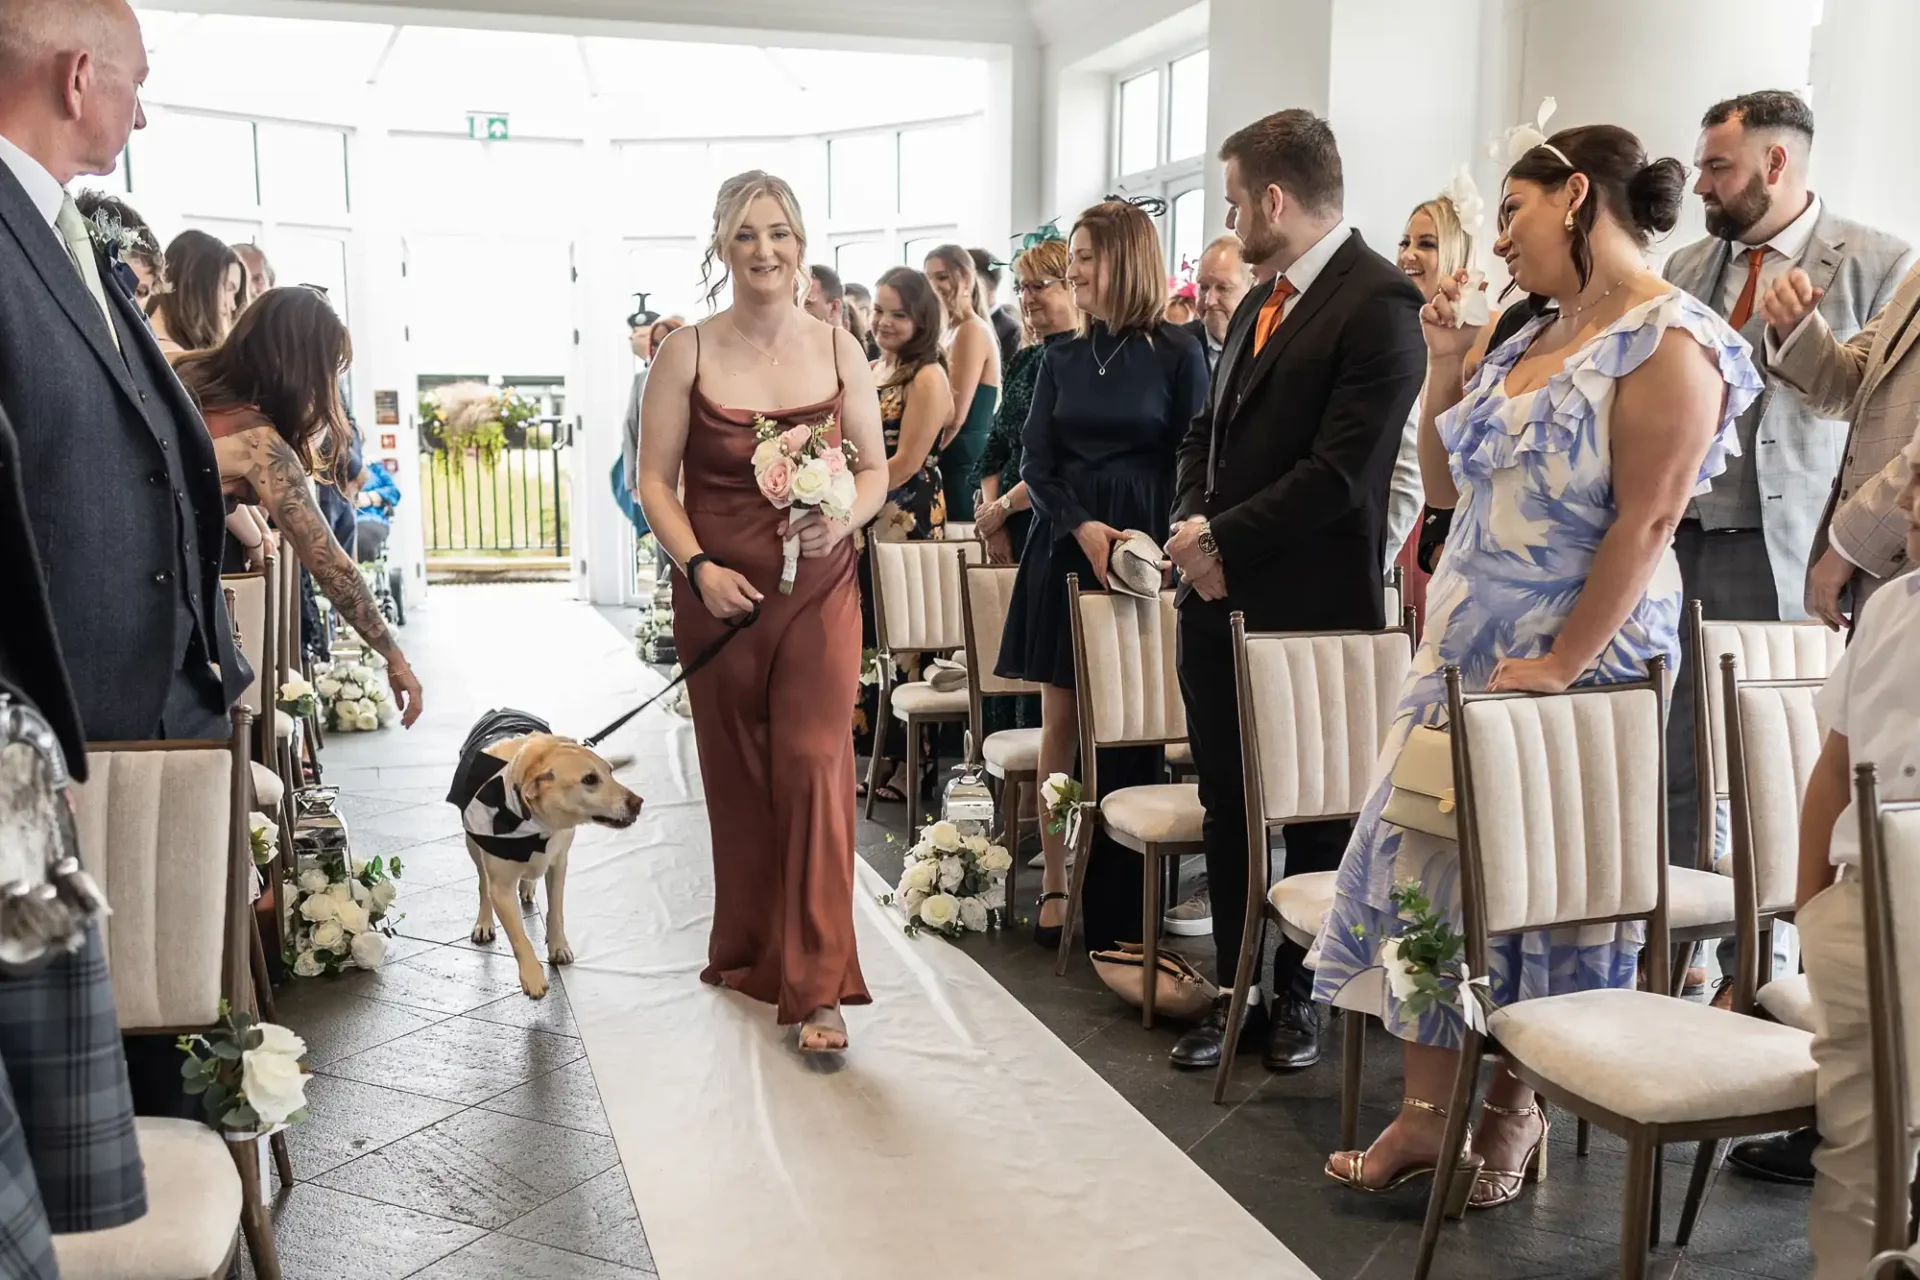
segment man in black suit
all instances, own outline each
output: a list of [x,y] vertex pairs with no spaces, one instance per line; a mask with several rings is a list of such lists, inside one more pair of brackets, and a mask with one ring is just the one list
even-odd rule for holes
[[138,92],[147,70],[139,25],[125,0],[8,0],[0,9],[0,403],[14,423],[30,524],[44,561],[48,595],[88,741],[229,737],[228,710],[246,686],[247,672],[235,655],[219,577],[224,507],[212,443],[198,413],[166,363],[142,317],[111,280],[111,265],[65,188],[77,175],[111,173],[132,129],[145,125]]
[[[1277,112],[1234,134],[1221,147],[1230,220],[1257,275],[1273,277],[1251,291],[1232,317],[1207,406],[1181,446],[1170,555],[1181,574],[1178,664],[1202,804],[1218,979],[1230,988],[1243,936],[1248,852],[1230,616],[1240,610],[1253,631],[1362,630],[1384,626],[1383,564],[1388,484],[1406,418],[1422,384],[1427,359],[1418,316],[1423,299],[1395,265],[1369,249],[1344,219],[1342,163],[1329,124],[1303,110]],[[1300,948],[1283,944],[1277,962],[1266,1062],[1275,1069],[1303,1068],[1318,1060],[1319,1022]],[[1285,828],[1287,873],[1336,869],[1351,831],[1348,822],[1318,822]],[[1229,1002],[1225,991],[1211,1016],[1179,1041],[1171,1055],[1176,1066],[1203,1069],[1219,1062]]]

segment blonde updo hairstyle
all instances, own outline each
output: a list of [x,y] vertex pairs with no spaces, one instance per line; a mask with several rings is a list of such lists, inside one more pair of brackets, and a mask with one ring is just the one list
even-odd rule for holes
[[[811,278],[805,268],[807,238],[801,209],[792,189],[785,180],[760,170],[750,170],[726,179],[720,186],[714,208],[712,237],[702,258],[701,279],[708,286],[705,297],[711,310],[730,281],[730,271],[725,262],[725,249],[744,223],[752,203],[761,196],[770,196],[777,202],[798,243],[799,268],[796,272],[796,305],[804,298]],[[717,264],[718,278],[713,277]]]
[[1444,278],[1450,278],[1457,272],[1468,268],[1472,260],[1473,239],[1460,220],[1457,209],[1449,196],[1442,195],[1418,205],[1409,215],[1409,222],[1415,214],[1426,212],[1435,226],[1438,245],[1438,273]]
[[[1013,270],[1017,280],[1028,282],[1051,280],[1064,283],[1070,266],[1070,256],[1067,242],[1063,240],[1047,240],[1036,244],[1022,252],[1014,259]],[[1031,345],[1041,341],[1046,335],[1034,333],[1021,308],[1022,346]],[[1075,310],[1075,333],[1080,334],[1085,332],[1085,315]]]

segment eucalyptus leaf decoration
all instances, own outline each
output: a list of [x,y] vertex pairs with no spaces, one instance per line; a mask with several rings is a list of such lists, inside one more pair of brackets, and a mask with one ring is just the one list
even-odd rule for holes
[[1382,943],[1380,957],[1394,995],[1412,1016],[1421,1016],[1437,1005],[1458,1009],[1470,1026],[1483,1031],[1493,1006],[1487,977],[1473,975],[1464,960],[1465,938],[1444,915],[1437,911],[1417,881],[1407,881],[1388,895],[1405,927]]

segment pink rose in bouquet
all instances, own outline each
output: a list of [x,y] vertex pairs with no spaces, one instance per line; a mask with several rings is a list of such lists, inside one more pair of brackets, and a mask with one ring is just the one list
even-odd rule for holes
[[829,476],[836,476],[846,471],[847,467],[844,451],[837,449],[829,449],[821,455],[822,462]]
[[804,459],[807,455],[809,447],[813,442],[813,429],[804,425],[797,425],[786,430],[780,437],[782,447],[789,456],[796,459]]
[[792,482],[796,467],[791,459],[783,455],[768,462],[758,473],[756,477],[759,490],[774,506],[785,509],[791,504]]

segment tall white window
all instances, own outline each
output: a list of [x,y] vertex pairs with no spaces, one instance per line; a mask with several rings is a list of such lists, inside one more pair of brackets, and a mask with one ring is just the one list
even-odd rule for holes
[[844,281],[871,286],[881,273],[895,265],[921,267],[928,249],[963,239],[976,223],[982,122],[977,115],[965,118],[827,138],[828,219],[825,224],[832,257],[813,256],[832,263]]
[[1190,270],[1208,238],[1203,212],[1208,150],[1206,129],[1208,56],[1204,47],[1133,68],[1115,78],[1112,153],[1113,189],[1122,195],[1162,199],[1168,208],[1156,221],[1169,274],[1183,274],[1183,262]]

